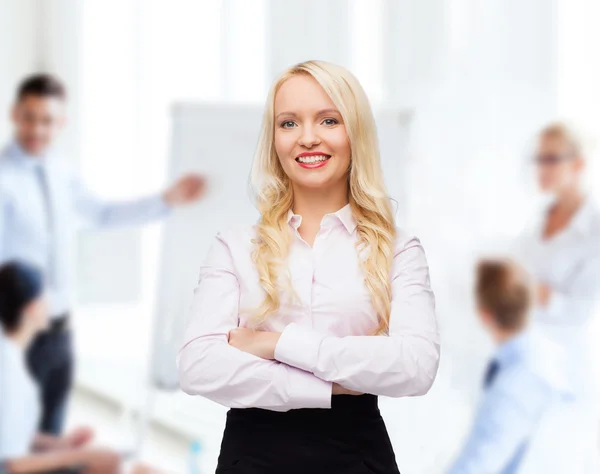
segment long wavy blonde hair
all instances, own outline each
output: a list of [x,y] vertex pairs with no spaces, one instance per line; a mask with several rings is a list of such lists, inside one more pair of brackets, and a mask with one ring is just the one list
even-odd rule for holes
[[259,327],[280,307],[281,301],[280,271],[285,271],[292,236],[286,218],[294,203],[293,188],[279,161],[274,144],[274,104],[276,95],[283,83],[295,75],[310,75],[317,81],[331,99],[343,118],[350,144],[351,156],[349,175],[349,201],[353,215],[357,223],[357,251],[364,276],[364,282],[371,294],[372,302],[378,316],[377,334],[388,333],[391,302],[391,288],[390,275],[396,234],[392,208],[384,183],[380,160],[375,122],[366,94],[356,78],[345,68],[322,61],[307,61],[294,66],[285,71],[276,79],[269,92],[264,113],[262,127],[251,173],[251,184],[261,217],[257,226],[257,235],[254,241],[253,259],[259,273],[260,283],[266,294],[265,298],[252,321],[255,327]]

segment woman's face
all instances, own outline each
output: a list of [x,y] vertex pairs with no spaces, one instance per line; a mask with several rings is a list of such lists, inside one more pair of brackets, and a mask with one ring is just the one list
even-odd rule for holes
[[577,156],[573,153],[572,148],[564,138],[556,136],[540,137],[537,153],[535,157],[538,185],[543,192],[554,194],[558,194],[574,186],[578,185],[580,175],[584,165],[582,158]]
[[308,75],[296,75],[285,81],[276,94],[274,108],[274,143],[277,154],[284,171],[295,187],[314,190],[319,189],[333,190],[337,187],[347,193],[347,177],[350,164],[351,151],[348,136],[340,114],[329,97],[315,79]]
[[48,308],[46,296],[44,295],[32,301],[25,307],[24,314],[25,319],[35,330],[40,331],[47,329],[49,320],[48,315]]

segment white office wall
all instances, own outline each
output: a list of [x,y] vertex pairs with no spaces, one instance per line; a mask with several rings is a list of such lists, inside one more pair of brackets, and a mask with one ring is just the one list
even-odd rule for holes
[[560,115],[577,123],[587,144],[589,176],[593,192],[600,194],[600,143],[599,139],[600,135],[600,56],[595,52],[600,40],[600,30],[598,24],[600,17],[600,2],[593,0],[558,0],[558,13],[561,20],[558,30],[557,74],[558,94],[558,104]]
[[43,0],[34,2],[39,20],[38,39],[40,68],[45,72],[56,74],[66,85],[68,93],[68,123],[60,139],[59,149],[74,163],[79,163],[81,156],[81,85],[80,66],[81,10],[83,2],[79,0]]
[[9,119],[9,109],[13,102],[15,89],[23,76],[36,70],[40,67],[39,57],[40,59],[38,28],[39,20],[36,0],[3,0],[0,4],[0,140],[2,144],[10,137],[11,131]]
[[0,100],[0,140],[5,141],[10,135],[9,110],[14,98],[15,88],[24,77],[32,73],[43,72],[57,73],[67,84],[69,95],[69,124],[61,140],[60,147],[68,152],[68,157],[79,157],[79,145],[80,125],[79,106],[80,102],[79,89],[80,79],[78,75],[79,67],[78,63],[79,59],[78,48],[80,44],[80,17],[79,10],[82,3],[74,0],[1,0],[0,5]]

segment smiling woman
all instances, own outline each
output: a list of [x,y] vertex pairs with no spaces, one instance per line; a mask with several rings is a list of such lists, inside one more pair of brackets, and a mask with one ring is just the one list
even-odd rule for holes
[[266,473],[399,473],[395,457],[377,402],[377,395],[396,397],[422,395],[430,389],[438,368],[439,338],[427,263],[419,240],[395,228],[390,201],[383,182],[373,115],[361,85],[347,70],[332,64],[311,60],[288,69],[275,82],[268,97],[252,172],[252,180],[261,217],[256,226],[240,231],[230,231],[218,235],[200,273],[189,326],[179,358],[180,385],[187,394],[200,395],[229,407],[217,472]]
[[[276,125],[275,123],[274,145],[284,171],[296,188],[311,188],[315,191],[324,190],[331,194],[337,192],[336,187],[347,188],[347,174],[350,162],[350,145],[342,116],[319,83],[311,75],[297,75],[284,82],[276,95],[275,101]],[[303,169],[322,169],[319,173],[304,172]]]

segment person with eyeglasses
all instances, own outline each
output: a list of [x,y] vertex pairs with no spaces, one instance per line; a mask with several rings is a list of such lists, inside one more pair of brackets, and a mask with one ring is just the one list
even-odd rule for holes
[[600,294],[600,208],[584,186],[584,172],[586,168],[586,160],[583,142],[574,129],[563,123],[553,123],[540,130],[534,162],[539,189],[548,196],[549,202],[533,219],[522,234],[518,242],[517,256],[536,279],[536,309],[534,317],[535,324],[549,337],[567,350],[572,381],[581,400],[590,404],[590,410],[596,410],[594,399],[597,395],[597,368],[593,352],[594,336],[592,329],[596,314],[597,299]]

